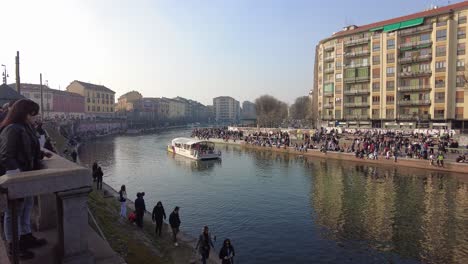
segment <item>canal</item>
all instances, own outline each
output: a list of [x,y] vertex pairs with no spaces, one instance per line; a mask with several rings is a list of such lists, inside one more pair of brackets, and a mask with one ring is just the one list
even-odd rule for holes
[[310,159],[265,151],[243,149],[237,146],[217,145],[224,155],[222,161],[196,162],[183,157],[174,156],[166,152],[166,147],[172,138],[190,135],[189,129],[150,135],[106,137],[86,144],[80,150],[80,161],[89,167],[96,159],[104,169],[104,181],[116,189],[125,184],[130,198],[134,199],[137,192],[144,192],[147,207],[149,212],[157,201],[162,201],[168,215],[176,205],[181,207],[181,230],[193,236],[198,235],[204,225],[208,225],[217,238],[215,251],[219,251],[223,238],[229,237],[235,246],[238,263],[465,263],[468,258],[468,182],[460,175],[429,171],[368,165],[359,163],[322,159]]

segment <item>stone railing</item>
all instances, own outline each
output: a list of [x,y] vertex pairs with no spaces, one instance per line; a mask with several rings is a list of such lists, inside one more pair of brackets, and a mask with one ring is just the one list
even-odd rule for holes
[[417,46],[422,45],[432,44],[432,40],[429,39],[429,40],[416,41],[404,43],[400,44],[399,48],[409,48]]
[[[94,263],[94,259],[88,248],[88,239],[87,235],[88,221],[87,200],[88,194],[91,190],[92,180],[90,171],[58,156],[55,155],[51,158],[43,161],[43,169],[34,171],[23,172],[11,175],[4,175],[0,177],[0,188],[1,192],[0,199],[0,211],[6,211],[6,203],[12,210],[12,215],[17,214],[15,206],[19,199],[27,197],[38,197],[37,224],[40,230],[56,228],[57,244],[53,246],[57,251],[50,254],[49,259],[63,264],[80,263],[89,264]],[[17,252],[14,251],[11,263],[18,263]],[[13,234],[18,234],[18,225],[12,225]],[[17,236],[13,235],[13,243],[18,245]],[[0,259],[1,264],[8,263],[8,260]]]
[[423,85],[416,85],[414,86],[402,86],[398,87],[398,91],[403,92],[410,92],[423,91],[427,91],[433,89],[429,86]]
[[365,94],[369,94],[370,92],[371,91],[367,88],[368,89],[356,89],[344,90],[344,94],[347,95],[354,95]]
[[370,39],[369,35],[368,37],[367,37],[356,39],[345,41],[344,45],[347,46],[359,45],[361,44],[368,43]]
[[399,103],[400,106],[408,106],[415,105],[413,106],[422,105],[429,105],[431,104],[431,100],[427,99],[425,100],[400,100]]

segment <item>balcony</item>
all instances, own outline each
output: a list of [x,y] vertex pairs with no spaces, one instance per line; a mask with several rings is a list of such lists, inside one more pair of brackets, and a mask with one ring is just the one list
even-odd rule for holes
[[350,90],[344,90],[344,94],[347,95],[358,95],[369,94],[370,92],[370,90],[368,89],[352,89]]
[[399,103],[400,106],[426,106],[431,105],[431,100],[427,99],[425,100],[400,100]]
[[369,107],[369,103],[367,102],[347,102],[349,103],[344,103],[345,108],[346,107],[353,108],[362,108]]
[[372,119],[380,119],[380,114],[372,114]]
[[398,118],[399,120],[412,121],[419,121],[430,120],[430,115],[428,114],[400,114]]
[[371,37],[363,37],[365,38],[361,38],[352,40],[345,41],[344,44],[346,47],[351,46],[359,45],[361,44],[365,44],[369,42],[370,38]]
[[344,68],[352,68],[365,67],[369,67],[371,66],[367,63],[363,63],[361,64],[350,64],[344,65]]
[[323,108],[326,109],[333,109],[333,107],[334,107],[332,103],[326,103],[328,104],[324,104]]
[[406,36],[415,34],[420,33],[431,31],[432,31],[432,25],[425,25],[423,26],[417,27],[415,28],[407,29],[399,31],[399,35],[402,36]]
[[444,114],[435,114],[434,117],[435,120],[444,120],[445,118]]
[[334,49],[335,47],[335,45],[333,44],[328,45],[324,46],[324,50],[326,51],[330,51]]
[[329,57],[324,57],[324,62],[328,62],[333,61],[335,57],[333,56],[327,56]]
[[401,72],[399,73],[399,77],[403,78],[420,77],[425,76],[429,76],[433,73],[432,72],[431,70],[425,70],[427,71],[411,72]]
[[345,83],[349,83],[364,82],[369,81],[370,77],[368,76],[361,76],[359,77],[345,77],[344,80]]
[[370,50],[362,50],[364,51],[349,52],[345,53],[344,56],[345,58],[356,57],[362,56],[366,56],[370,55]]
[[332,91],[324,91],[323,94],[323,96],[327,97],[331,97],[329,96],[333,97],[334,96],[334,92]]
[[403,92],[414,92],[425,91],[429,91],[433,89],[429,86],[419,85],[415,86],[402,86],[398,87],[398,91]]
[[330,73],[334,72],[334,68],[327,68],[323,71],[326,73]]
[[[91,173],[88,169],[79,166],[58,156],[55,155],[51,158],[43,161],[43,169],[34,171],[23,172],[13,175],[4,175],[0,177],[0,212],[5,211],[7,202],[13,209],[20,199],[27,197],[37,197],[37,203],[34,209],[37,217],[34,222],[40,236],[47,237],[49,244],[42,248],[36,250],[35,258],[27,263],[104,263],[103,258],[98,261],[102,251],[113,251],[107,246],[104,249],[101,245],[106,243],[91,230],[88,224],[88,211],[87,198],[92,186]],[[0,263],[10,263],[6,256],[2,257],[2,245],[0,245]],[[19,263],[17,253],[13,251],[12,263]],[[13,224],[13,233],[18,233],[18,226]],[[14,235],[14,245],[19,242]],[[13,214],[19,213],[12,209]],[[5,242],[0,240],[0,244]]]
[[426,46],[432,44],[432,40],[425,40],[421,41],[417,41],[405,43],[400,44],[399,47],[401,49],[421,48]]
[[326,121],[333,120],[334,120],[333,116],[329,115],[324,115],[323,117],[322,115],[322,120],[328,120]]
[[432,54],[428,54],[426,55],[422,55],[410,57],[400,58],[399,60],[400,64],[404,64],[413,63],[417,62],[428,61],[432,59]]
[[370,120],[369,116],[365,115],[357,115],[353,114],[355,115],[346,115],[345,114],[344,119],[349,121],[350,120],[363,121]]

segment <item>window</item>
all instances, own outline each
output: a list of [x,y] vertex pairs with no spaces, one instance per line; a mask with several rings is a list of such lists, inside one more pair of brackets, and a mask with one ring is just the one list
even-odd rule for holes
[[442,46],[437,46],[436,49],[436,56],[438,57],[447,55],[446,54],[446,46],[444,45]]
[[386,71],[387,75],[387,77],[391,77],[394,76],[395,70],[395,68],[393,67],[387,67]]
[[389,91],[394,91],[395,85],[394,81],[387,81],[386,84],[386,90]]
[[95,110],[95,106],[92,106],[92,110],[94,113]]
[[431,38],[430,34],[424,34],[420,36],[420,41],[426,41],[430,40],[430,36]]
[[87,98],[87,103],[90,103],[90,98]]
[[445,79],[437,79],[436,78],[435,83],[436,88],[444,88],[445,86]]
[[395,60],[395,55],[394,53],[390,53],[388,54],[387,55],[387,63],[393,63]]
[[342,79],[342,73],[339,73],[335,75],[335,78],[338,80]]
[[457,55],[465,55],[465,43],[459,43],[457,46]]
[[95,99],[93,97],[92,101],[93,105],[95,103]]
[[436,35],[436,37],[437,41],[442,41],[446,40],[446,33],[447,35],[446,29],[441,29],[443,30],[437,30]]
[[441,21],[437,22],[437,25],[438,27],[442,26],[446,26],[447,25],[447,21],[445,20],[446,21]]
[[380,114],[380,110],[378,109],[372,109],[372,114],[373,118],[379,118]]
[[394,109],[386,109],[386,117],[389,118],[393,118],[394,116]]
[[465,24],[467,20],[466,16],[459,16],[458,20],[458,24]]
[[87,107],[89,113],[90,109],[90,106],[89,105]]
[[374,91],[378,91],[376,92],[380,91],[380,83],[378,82],[376,82],[372,84],[372,90]]
[[458,28],[457,34],[457,38],[460,39],[465,39],[466,37],[466,29],[464,28]]
[[336,61],[336,68],[341,68],[342,66],[342,62],[340,61]]
[[374,43],[373,46],[373,51],[375,52],[380,51],[380,43]]
[[442,72],[446,70],[446,62],[444,61],[439,61],[437,62],[436,63],[436,72]]
[[386,96],[386,100],[387,104],[392,103],[394,102],[395,98],[392,94],[391,96]]
[[435,110],[435,118],[438,119],[442,119],[444,118],[445,110],[441,109],[442,110]]
[[378,54],[377,56],[373,56],[372,61],[372,63],[376,65],[380,64],[380,57]]
[[464,65],[465,63],[463,59],[459,59],[458,61],[457,59],[457,71],[464,71],[465,69],[465,65]]
[[335,119],[341,119],[341,110],[335,110]]
[[375,68],[377,69],[373,69],[372,72],[373,78],[380,78],[380,68]]
[[456,91],[456,103],[464,103],[464,92],[462,91]]
[[100,98],[100,93],[97,93],[97,98]]
[[97,106],[97,111],[100,112],[100,106]]
[[438,103],[444,103],[445,101],[445,92],[438,92],[436,93],[435,94],[435,102]]
[[109,99],[109,94],[106,94],[106,99]]
[[29,93],[23,93],[23,96],[27,98],[29,98],[30,94],[29,96]]
[[394,39],[390,39],[388,40],[387,41],[387,49],[394,49],[395,47],[395,41]]
[[456,78],[456,87],[464,87],[465,85],[465,76],[463,75],[457,75]]
[[372,96],[372,102],[375,106],[376,105],[380,104],[380,96]]
[[35,93],[34,96],[35,99],[40,99],[40,94]]

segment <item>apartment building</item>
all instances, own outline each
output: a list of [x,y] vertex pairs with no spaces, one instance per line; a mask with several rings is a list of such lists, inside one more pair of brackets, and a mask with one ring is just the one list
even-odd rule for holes
[[213,99],[213,103],[214,117],[216,122],[221,123],[237,123],[240,118],[240,102],[231,97],[227,96],[221,96]]
[[87,116],[92,117],[112,117],[114,113],[115,102],[114,95],[115,97],[115,92],[108,88],[102,85],[98,85],[79,81],[75,80],[67,86],[66,90],[70,92],[76,93],[81,95],[85,97],[85,112]]
[[466,33],[468,9],[468,2],[461,3],[440,7],[401,17],[361,26],[349,26],[320,42],[316,49],[315,76],[313,92],[320,125],[325,126],[398,128],[441,128],[468,129],[468,88],[466,82],[468,74],[465,64],[467,60],[466,47]]

